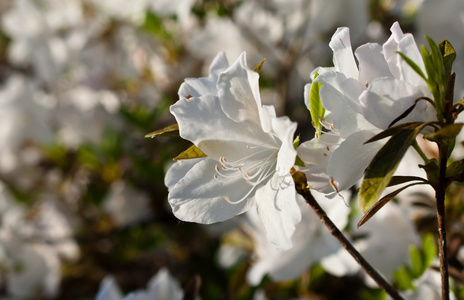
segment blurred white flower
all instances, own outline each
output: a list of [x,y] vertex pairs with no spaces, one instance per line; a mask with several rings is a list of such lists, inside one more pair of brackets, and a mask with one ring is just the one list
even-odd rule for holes
[[150,200],[148,196],[137,190],[126,183],[121,181],[119,181],[112,184],[109,193],[105,198],[103,202],[103,207],[106,212],[110,214],[113,220],[117,226],[125,226],[132,225],[149,218],[153,215],[153,213],[150,207]]
[[109,276],[104,278],[100,286],[99,292],[97,293],[96,300],[152,300],[156,299],[171,300],[181,300],[183,297],[183,292],[179,284],[176,279],[172,277],[166,268],[161,268],[150,280],[147,285],[147,289],[143,290],[137,290],[130,293],[124,298],[113,277]]
[[[293,247],[286,251],[279,251],[263,238],[263,233],[264,229],[255,212],[251,211],[246,213],[247,221],[244,226],[245,231],[250,234],[254,242],[254,261],[251,266],[247,275],[247,281],[252,285],[258,285],[267,273],[274,281],[281,281],[295,279],[301,275],[315,264],[320,262],[323,258],[335,253],[339,250],[343,250],[340,245],[333,237],[318,217],[305,201],[302,197],[298,197],[298,203],[302,213],[302,220],[297,226],[292,238]],[[324,194],[312,191],[313,195],[324,210],[340,230],[344,229],[348,222],[348,216],[351,210],[342,201],[330,200],[326,199]],[[343,195],[349,196],[347,192]]]

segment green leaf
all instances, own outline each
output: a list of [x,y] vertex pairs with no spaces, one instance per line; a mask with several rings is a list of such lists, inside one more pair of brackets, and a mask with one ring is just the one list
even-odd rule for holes
[[424,267],[428,267],[436,257],[437,255],[437,245],[434,236],[430,233],[428,233],[424,235],[422,246],[422,249],[424,261]]
[[164,128],[150,133],[144,136],[147,138],[161,137],[165,137],[170,136],[179,137],[179,127],[177,123],[172,125],[171,125]]
[[456,124],[451,124],[444,127],[434,132],[430,133],[424,135],[424,139],[425,138],[432,141],[438,141],[446,139],[451,139],[456,137],[460,132],[464,124],[464,123],[454,123]]
[[315,128],[319,129],[317,130],[322,130],[322,126],[320,122],[320,119],[324,119],[323,118],[325,114],[325,110],[323,106],[322,105],[320,98],[320,89],[323,83],[315,82],[314,81],[319,75],[320,74],[316,73],[313,79],[313,81],[310,90],[309,100],[310,114]]
[[[425,184],[428,182],[416,182],[407,185],[396,190],[395,191],[388,194],[377,201],[370,207],[358,223],[357,226],[358,228],[368,221],[371,218],[385,205],[397,195],[404,190],[412,186],[420,184]],[[390,182],[389,186],[395,185]],[[407,177],[409,176],[405,176],[403,177]],[[395,184],[399,184],[401,183],[397,183]]]
[[258,73],[260,73],[260,71],[266,59],[264,59],[252,70]]
[[397,134],[397,133],[403,131],[401,130],[413,129],[419,126],[424,126],[429,124],[430,123],[416,122],[413,122],[409,123],[404,123],[387,129],[379,133],[364,143],[365,144],[377,141],[390,136]]
[[188,159],[192,159],[197,158],[206,157],[206,153],[205,155],[199,148],[194,145],[189,148],[181,153],[176,157],[172,160]]
[[398,165],[408,148],[413,142],[418,134],[427,123],[424,123],[414,128],[405,128],[393,135],[389,140],[379,151],[372,160],[367,169],[359,191],[359,200],[362,211],[365,212],[374,204],[384,190],[388,185]]
[[421,177],[413,176],[393,176],[388,186],[394,186],[400,184],[401,184],[412,181],[420,181],[426,183],[428,183],[429,182],[425,179]]
[[417,278],[421,276],[425,269],[425,265],[423,261],[421,252],[419,250],[416,246],[411,246],[410,252],[411,266],[411,272],[413,276]]
[[418,65],[413,61],[401,52],[397,52],[414,71],[421,77],[426,81],[428,80]]

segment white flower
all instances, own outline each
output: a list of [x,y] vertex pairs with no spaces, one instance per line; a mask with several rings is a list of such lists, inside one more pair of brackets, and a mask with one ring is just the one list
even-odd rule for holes
[[96,300],[144,300],[154,299],[177,300],[181,300],[183,297],[183,292],[176,279],[172,277],[167,269],[163,268],[149,280],[146,290],[137,290],[130,293],[124,298],[117,284],[112,276],[108,276],[103,279],[96,297]]
[[[392,34],[388,41],[383,45],[371,43],[360,46],[355,52],[359,67],[356,63],[351,47],[348,28],[339,28],[333,36],[329,45],[334,53],[334,68],[319,68],[314,71],[320,74],[313,82],[323,83],[319,93],[322,104],[328,113],[322,123],[327,132],[322,134],[318,133],[315,139],[301,144],[297,153],[307,166],[303,171],[307,174],[309,182],[315,189],[330,194],[346,189],[358,182],[372,159],[385,141],[380,141],[368,144],[363,143],[381,131],[386,129],[420,97],[433,97],[426,83],[396,52],[400,51],[410,58],[425,71],[420,53],[411,34],[404,34],[396,22],[391,28]],[[420,100],[409,115],[395,123],[395,125],[413,121],[429,121],[436,120],[436,113],[431,104]],[[305,90],[305,100],[308,107],[309,93],[311,85],[306,85]]]
[[172,178],[179,179],[176,185],[171,188],[168,198],[174,213],[181,220],[208,224],[223,221],[255,207],[266,229],[268,240],[282,249],[291,247],[290,237],[301,217],[295,197],[296,193],[290,171],[293,166],[296,155],[292,142],[296,124],[285,117],[276,118],[274,107],[261,105],[258,82],[259,74],[246,67],[246,57],[244,52],[234,64],[219,74],[216,85],[209,88],[205,85],[200,96],[189,94],[171,107],[171,113],[175,116],[178,123],[181,137],[192,142],[207,155],[207,159],[201,159],[187,171],[185,168],[175,166],[168,172],[166,181],[172,183]]

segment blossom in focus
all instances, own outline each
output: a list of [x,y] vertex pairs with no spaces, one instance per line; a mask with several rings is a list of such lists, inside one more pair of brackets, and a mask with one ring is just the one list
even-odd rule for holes
[[183,299],[183,292],[175,278],[174,279],[167,269],[161,268],[150,280],[147,285],[147,289],[143,290],[137,290],[130,293],[125,297],[124,297],[113,277],[109,276],[105,277],[101,283],[95,300],[145,300],[154,299],[177,300]]
[[[346,189],[358,182],[372,159],[382,145],[382,142],[363,144],[371,137],[390,126],[394,120],[411,107],[419,97],[433,98],[425,82],[396,52],[401,52],[411,59],[425,72],[425,68],[419,51],[412,35],[403,33],[397,22],[391,27],[392,35],[383,46],[375,43],[365,44],[356,49],[355,54],[360,66],[357,66],[351,47],[348,28],[339,28],[333,36],[329,45],[334,53],[334,68],[319,68],[312,72],[320,74],[313,83],[322,83],[320,90],[320,99],[323,106],[328,112],[327,116],[320,119],[326,133],[317,132],[316,138],[300,145],[298,155],[305,162],[306,168],[302,170],[307,174],[309,182],[313,188],[329,194]],[[436,113],[431,104],[420,100],[410,114],[394,125],[414,121],[436,121]],[[311,85],[305,87],[305,100],[309,109],[308,101]]]
[[[291,236],[301,218],[301,214],[296,201],[296,193],[290,171],[295,161],[296,153],[292,143],[296,125],[286,117],[276,117],[274,107],[261,105],[258,81],[260,75],[247,67],[245,52],[229,67],[219,74],[214,84],[214,72],[209,78],[185,81],[192,87],[192,92],[171,106],[170,110],[177,120],[181,137],[194,143],[208,157],[192,163],[183,164],[177,163],[171,168],[166,176],[166,182],[171,186],[168,199],[175,215],[182,220],[207,224],[224,221],[255,207],[261,221],[266,229],[268,240],[279,248],[287,249],[291,247]],[[224,54],[215,60],[213,66],[227,64]]]

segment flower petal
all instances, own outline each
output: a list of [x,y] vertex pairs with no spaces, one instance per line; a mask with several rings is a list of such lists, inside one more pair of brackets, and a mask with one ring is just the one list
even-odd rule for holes
[[332,38],[329,44],[330,47],[333,51],[333,60],[336,71],[343,73],[346,77],[358,79],[358,68],[356,64],[351,46],[350,35],[350,30],[346,27],[338,28]]
[[204,158],[195,158],[197,159],[192,159],[180,160],[176,162],[170,167],[165,176],[164,182],[169,191],[183,178],[192,167],[200,161],[206,159]]
[[217,85],[218,87],[218,95],[220,99],[222,108],[227,116],[232,120],[238,122],[249,121],[258,122],[260,118],[261,101],[259,93],[259,74],[248,68],[246,64],[246,54],[242,53],[240,57],[224,72],[220,74]]
[[282,142],[278,153],[276,171],[279,176],[284,176],[288,174],[293,166],[295,162],[296,155],[296,151],[293,145],[293,137],[298,123],[293,122],[287,117],[281,117],[279,118],[272,118],[272,130],[276,135],[278,139]]
[[232,204],[225,200],[237,201],[244,197],[251,188],[242,177],[238,176],[228,178],[228,180],[223,179],[219,180],[214,178],[216,162],[210,158],[206,158],[198,163],[173,187],[168,196],[168,200],[173,210],[174,215],[180,220],[205,224],[209,224],[226,220],[244,212],[254,205],[253,191],[246,200],[236,204]]
[[356,49],[355,54],[358,60],[359,64],[359,81],[362,83],[366,83],[366,85],[376,78],[381,77],[391,77],[393,76],[386,61],[382,52],[382,46],[378,44],[374,43],[369,43],[361,46]]
[[293,181],[291,175],[281,177],[275,174],[273,178],[264,186],[260,188],[256,191],[256,202],[257,212],[267,232],[267,240],[278,247],[280,249],[285,250],[292,247],[291,237],[295,229],[296,224],[300,223],[301,217],[301,213],[298,205],[296,201],[296,194]]
[[[397,118],[413,105],[416,99],[423,96],[431,96],[431,92],[412,85],[407,82],[393,78],[380,78],[373,81],[367,90],[359,98],[365,118],[371,123],[381,129],[387,129],[391,122]],[[414,121],[432,121],[436,120],[436,113],[431,104],[425,101],[420,101],[409,115],[396,123],[399,124]]]
[[329,160],[327,170],[328,174],[332,177],[339,191],[347,189],[357,183],[362,177],[365,170],[382,145],[381,141],[373,142],[374,143],[364,144],[367,140],[375,135],[372,131],[363,130],[355,133],[350,136],[344,141],[340,145],[332,154]]

